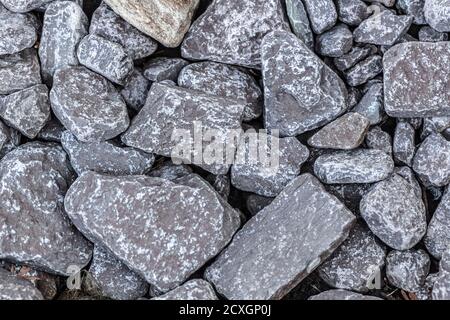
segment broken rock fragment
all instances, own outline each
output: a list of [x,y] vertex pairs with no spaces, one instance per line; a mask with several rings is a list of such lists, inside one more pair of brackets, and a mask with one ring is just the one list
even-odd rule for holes
[[365,46],[356,46],[352,48],[349,52],[339,57],[333,59],[334,64],[340,71],[344,71],[352,67],[357,63],[363,60],[372,54],[376,52],[376,47],[372,45]]
[[370,87],[352,111],[360,114],[364,116],[369,120],[371,125],[378,124],[382,121],[385,115],[384,110],[384,102],[383,83],[376,83],[370,86]]
[[335,5],[332,0],[303,0],[310,19],[312,28],[316,34],[320,34],[329,29],[335,25],[338,17]]
[[383,72],[382,56],[377,55],[372,55],[344,72],[344,74],[348,84],[352,86],[358,86],[367,83],[371,79],[375,78],[379,74]]
[[366,142],[367,147],[373,149],[378,149],[383,151],[390,155],[392,154],[392,139],[390,135],[386,132],[382,130],[379,126],[375,126],[377,127],[374,127],[367,133],[365,142]]
[[425,0],[397,0],[396,3],[397,8],[403,13],[407,15],[413,16],[414,20],[413,21],[414,24],[421,25],[426,24],[424,12],[424,8]]
[[432,42],[447,41],[448,39],[448,35],[447,33],[439,32],[432,28],[428,26],[425,26],[420,29],[418,36],[419,34],[419,40],[421,41],[428,42]]
[[21,278],[15,275],[0,267],[0,300],[42,300],[44,299],[40,291],[29,281]]
[[7,10],[0,4],[0,55],[10,54],[14,54],[19,52],[34,45],[37,39],[37,32],[31,16],[26,14],[14,13]]
[[145,104],[147,96],[151,86],[151,82],[143,76],[142,72],[135,68],[129,75],[125,80],[123,88],[120,93],[124,99],[127,104],[127,106],[136,111],[140,111]]
[[336,0],[336,4],[339,20],[344,23],[351,26],[357,26],[369,16],[370,12],[367,4],[360,0]]
[[428,251],[431,255],[437,259],[441,259],[442,255],[447,249],[450,245],[450,192],[447,188],[429,224],[426,236],[424,239],[424,243]]
[[310,297],[309,300],[325,300],[323,301],[330,300],[382,300],[382,299],[374,296],[364,295],[357,293],[345,290],[337,289],[339,290],[331,290],[325,291],[317,295]]
[[339,24],[319,36],[318,36],[316,45],[318,53],[323,56],[332,57],[339,57],[347,53],[352,49],[353,41],[353,34],[345,24]]
[[158,82],[166,80],[176,81],[180,72],[188,63],[186,60],[179,58],[172,58],[161,57],[150,60],[146,65],[144,72],[144,76],[149,80],[153,82]]
[[450,32],[450,14],[449,16],[450,8],[450,0],[425,0],[424,11],[426,21],[431,27],[440,32]]
[[395,160],[408,166],[412,166],[412,163],[415,152],[415,131],[413,127],[409,123],[404,121],[397,122],[397,124],[394,136],[393,143],[393,154]]
[[204,280],[200,279],[195,279],[189,281],[177,288],[159,297],[153,298],[153,300],[187,300],[191,301],[196,300],[218,300],[215,292],[211,284]]
[[290,23],[292,30],[297,37],[307,45],[310,49],[314,49],[314,35],[311,29],[309,19],[304,6],[302,0],[286,0],[286,7],[287,13]]

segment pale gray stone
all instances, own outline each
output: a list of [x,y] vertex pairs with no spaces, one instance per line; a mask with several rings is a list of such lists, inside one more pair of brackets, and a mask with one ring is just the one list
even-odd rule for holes
[[442,258],[440,262],[439,268],[439,272],[435,280],[432,291],[432,300],[450,300],[450,251],[447,247],[443,253]]
[[428,26],[425,26],[420,29],[418,36],[419,34],[419,40],[425,42],[434,42],[447,41],[448,39],[448,35],[447,33],[439,32],[432,28]]
[[187,300],[191,301],[200,300],[219,300],[211,284],[204,280],[200,279],[195,279],[189,281],[177,288],[161,296],[151,299],[154,300]]
[[425,0],[424,11],[426,22],[434,29],[440,32],[450,32],[450,0]]
[[19,132],[16,130],[7,126],[0,119],[0,159],[2,158],[8,153],[20,145],[21,136]]
[[12,274],[4,269],[0,267],[0,300],[42,300],[44,299],[40,291],[29,281]]
[[17,53],[27,48],[31,48],[35,43],[37,39],[37,31],[33,21],[33,17],[27,14],[13,13],[3,7],[0,2],[0,55],[11,54]]
[[356,46],[351,49],[351,51],[337,58],[333,59],[334,64],[339,71],[344,71],[352,67],[359,62],[365,59],[370,55],[376,53],[377,49],[374,45],[367,45],[365,46]]
[[333,0],[303,0],[305,6],[308,13],[311,24],[313,30],[316,34],[320,34],[327,30],[331,28],[336,24],[338,16],[335,5]]
[[397,123],[394,135],[393,144],[393,154],[395,161],[399,162],[408,166],[412,166],[412,162],[415,154],[415,131],[413,127],[409,123],[404,121],[401,121]]
[[286,7],[287,13],[290,23],[292,30],[297,37],[301,40],[313,51],[314,45],[314,35],[311,29],[310,22],[303,3],[302,0],[286,0]]
[[383,119],[384,115],[384,98],[383,83],[376,83],[370,87],[363,97],[358,103],[351,111],[356,112],[364,116],[369,120],[371,125],[379,124]]
[[413,21],[414,24],[421,25],[427,24],[425,19],[424,10],[425,0],[397,0],[396,3],[396,7],[403,13],[407,15],[413,16],[414,20]]

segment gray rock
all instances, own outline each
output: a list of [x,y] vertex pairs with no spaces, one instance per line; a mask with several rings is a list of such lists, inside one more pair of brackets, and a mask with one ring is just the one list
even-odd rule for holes
[[370,284],[377,273],[380,273],[385,263],[386,251],[385,247],[380,244],[376,238],[367,228],[358,223],[352,230],[348,238],[344,242],[318,269],[319,276],[328,284],[335,288],[351,290],[361,292],[367,292]]
[[[235,160],[231,170],[231,182],[235,188],[254,193],[267,197],[275,197],[293,180],[299,175],[302,165],[309,158],[309,150],[294,137],[279,138],[254,131],[247,131],[241,138],[236,154]],[[265,154],[274,155],[276,159],[262,159],[261,152]],[[259,153],[255,153],[253,148],[258,148]]]
[[424,9],[425,0],[397,0],[396,3],[396,7],[404,14],[412,16],[414,17],[413,23],[418,25],[422,25],[426,24],[425,18]]
[[335,5],[333,0],[303,0],[305,6],[308,13],[311,24],[313,30],[316,34],[320,34],[327,30],[331,28],[336,24],[338,16]]
[[352,111],[360,114],[364,116],[369,120],[371,125],[379,124],[383,119],[384,115],[384,100],[383,83],[376,83],[370,87],[363,97],[353,109]]
[[149,80],[153,82],[158,82],[166,80],[177,81],[178,75],[183,68],[189,64],[186,60],[179,58],[174,58],[161,57],[150,60],[145,66],[143,75]]
[[394,167],[394,163],[391,157],[383,151],[375,149],[357,149],[349,151],[338,151],[323,155],[317,158],[314,164],[314,174],[323,182],[329,184],[367,183],[372,183],[386,179],[393,171]]
[[[60,1],[62,0],[0,0],[0,3],[4,3],[2,4],[8,9],[13,12],[17,12],[22,13],[28,12],[46,7],[53,2]],[[73,1],[77,1],[78,5],[79,4],[83,1],[81,0],[71,0]]]
[[153,155],[128,147],[122,147],[109,141],[105,142],[84,143],[77,140],[75,136],[68,131],[62,134],[61,143],[70,158],[71,165],[79,176],[86,171],[91,171],[118,176],[123,175],[141,175],[149,171],[152,166],[155,159]]
[[206,278],[214,284],[217,291],[229,299],[243,299],[247,300],[258,299],[280,299],[316,268],[345,240],[354,221],[354,216],[348,209],[333,196],[327,193],[319,181],[309,174],[305,174],[292,181],[274,201],[255,216],[237,233],[232,242],[206,271]]
[[296,36],[312,50],[314,49],[314,35],[311,29],[310,22],[303,3],[302,0],[286,0],[286,7],[287,13],[290,23],[292,30]]
[[374,149],[378,149],[383,151],[390,155],[392,154],[392,139],[390,135],[386,132],[382,130],[379,126],[376,126],[369,130],[366,136],[366,140],[365,141],[368,148]]
[[59,276],[40,271],[26,266],[13,265],[9,268],[7,268],[12,274],[20,278],[27,280],[33,284],[40,292],[45,300],[53,300],[58,293],[59,286],[61,278]]
[[391,7],[395,4],[396,0],[363,0],[366,2],[371,3],[375,3],[375,5],[377,5],[381,4],[387,7]]
[[336,26],[318,36],[316,45],[317,51],[320,55],[324,56],[333,57],[340,57],[347,53],[352,49],[353,41],[353,34],[345,24],[337,24]]
[[262,196],[255,194],[251,194],[247,197],[246,202],[246,207],[252,216],[256,215],[259,212],[271,203],[274,199],[275,198],[270,198]]
[[434,133],[445,133],[445,129],[446,131],[450,126],[450,117],[448,116],[446,117],[439,117],[425,118],[423,121],[423,126],[421,134],[421,139],[424,140],[431,134]]
[[447,63],[450,56],[450,42],[444,42],[433,43],[423,42],[409,42],[397,45],[386,52],[383,59],[384,69],[385,109],[389,116],[394,117],[419,117],[450,116],[450,92],[448,88],[450,84],[450,64]]
[[48,97],[48,88],[44,85],[37,85],[3,97],[0,96],[0,116],[7,124],[16,129],[26,136],[31,139],[35,138],[40,131],[45,125],[50,118],[50,105]]
[[56,1],[51,3],[45,13],[42,34],[39,47],[39,54],[42,70],[43,78],[49,83],[56,70],[70,66],[75,66],[79,64],[77,56],[77,47],[82,38],[88,33],[88,26],[89,22],[81,7],[74,2],[66,1]]
[[425,42],[434,42],[447,41],[448,39],[448,35],[447,33],[439,32],[428,26],[425,26],[420,29],[419,34],[419,40]]
[[83,67],[70,67],[65,69],[59,70],[55,74],[53,87],[50,93],[50,97],[52,109],[56,116],[66,128],[72,132],[80,141],[87,142],[97,142],[112,139],[127,129],[129,125],[129,120],[126,105],[123,99],[111,83],[101,76]]
[[149,286],[141,276],[131,270],[106,249],[96,245],[93,252],[93,259],[88,271],[89,273],[90,292],[97,292],[102,296],[118,300],[134,300],[142,297],[148,293]]
[[432,293],[432,300],[450,300],[450,250],[447,248],[443,254],[439,267],[439,273],[436,278],[433,286]]
[[367,83],[371,79],[375,78],[375,77],[383,72],[383,68],[382,57],[378,55],[373,55],[369,57],[358,63],[354,66],[343,73],[347,81],[350,86],[358,86]]
[[120,93],[129,107],[136,111],[140,111],[145,104],[147,96],[151,86],[151,82],[144,77],[142,73],[138,70],[134,69],[124,81],[124,86]]
[[61,147],[50,143],[31,142],[21,146],[7,154],[0,162],[0,183],[2,187],[0,191],[0,200],[2,204],[0,212],[0,258],[17,263],[29,265],[42,270],[67,276],[69,266],[74,265],[84,267],[91,259],[91,245],[73,226],[64,212],[63,203],[65,193],[72,180],[72,175],[66,154]]
[[78,59],[81,64],[94,71],[102,75],[111,81],[121,85],[128,75],[133,71],[134,65],[132,59],[127,54],[121,45],[96,35],[90,34],[82,39],[79,44],[77,52]]
[[7,126],[0,119],[0,159],[1,159],[8,153],[20,145],[20,141],[21,137],[20,133],[16,130]]
[[397,162],[402,163],[408,166],[412,166],[412,162],[414,157],[415,151],[415,131],[413,127],[409,123],[404,121],[397,122],[393,142],[393,154],[394,158]]
[[450,7],[450,0],[425,0],[424,11],[426,22],[434,29],[440,32],[450,32],[450,17],[449,13]]
[[364,139],[370,124],[368,119],[358,113],[351,113],[346,114],[322,128],[322,129],[315,134],[308,140],[308,144],[316,148],[323,148],[347,150],[354,149],[360,146]]
[[424,243],[428,251],[431,255],[437,259],[441,259],[443,254],[450,246],[450,194],[448,186],[446,190],[442,197],[438,206],[429,224],[428,228],[427,233],[424,239]]
[[317,295],[312,296],[308,299],[311,300],[325,301],[332,300],[383,300],[383,299],[373,296],[364,295],[357,293],[345,290],[341,290],[340,289],[336,290],[331,290],[325,291]]
[[104,3],[102,3],[93,14],[89,30],[90,34],[94,34],[119,44],[123,47],[127,55],[133,60],[145,58],[153,54],[157,50],[158,44],[153,39],[142,33],[119,16]]
[[143,1],[139,0],[105,0],[105,3],[109,6],[124,19],[145,34],[150,36],[165,46],[170,47],[175,47],[179,46],[189,28],[192,19],[200,0],[186,0],[182,1],[162,0]]
[[[147,152],[174,158],[181,162],[188,163],[193,163],[214,174],[226,174],[232,162],[223,160],[223,153],[209,158],[208,150],[220,143],[227,147],[227,153],[234,157],[235,146],[233,133],[241,130],[240,122],[245,105],[239,101],[206,94],[196,91],[161,83],[154,83],[150,91],[146,104],[140,112],[133,120],[131,125],[127,132],[122,136],[122,140],[126,145],[140,149]],[[181,136],[188,134],[192,135],[194,130],[203,130],[208,131],[215,130],[215,141],[203,141],[202,150],[195,150],[186,137]]]
[[57,119],[53,118],[51,118],[44,127],[39,133],[36,138],[40,140],[51,142],[61,142],[61,138],[62,134],[66,130],[63,126]]
[[35,43],[37,39],[37,32],[31,16],[26,14],[14,13],[6,9],[0,4],[0,55],[11,54],[17,53],[27,48],[31,48]]
[[436,281],[439,275],[438,273],[433,273],[428,276],[425,281],[424,285],[419,288],[415,293],[417,300],[425,301],[426,300],[432,300],[432,291],[434,284]]
[[356,46],[351,49],[351,51],[337,58],[333,59],[334,64],[339,71],[344,71],[352,67],[359,62],[364,60],[370,55],[376,53],[377,48],[372,45],[368,45],[364,46]]
[[347,109],[347,91],[343,82],[339,77],[299,40],[291,33],[278,31],[268,34],[264,39],[261,47],[262,61],[262,70],[264,81],[265,107],[265,129],[280,129],[280,136],[295,136],[322,126],[335,119]]
[[41,83],[40,67],[39,60],[36,53],[36,50],[32,49],[27,49],[17,54],[0,56],[0,95],[7,95],[27,88],[37,84]]
[[193,171],[189,166],[185,165],[176,165],[172,163],[169,159],[161,164],[156,164],[152,170],[148,175],[152,177],[158,177],[167,180],[173,181],[177,179],[191,174]]
[[154,300],[187,300],[191,301],[200,300],[219,300],[211,284],[204,280],[200,279],[195,279],[189,281],[177,288],[161,296],[151,299]]
[[417,194],[417,190],[414,185],[398,174],[394,174],[390,178],[376,184],[369,193],[364,196],[360,204],[361,215],[367,223],[372,232],[376,235],[386,244],[392,248],[399,250],[406,250],[411,248],[417,244],[425,234],[427,226],[426,219],[426,212],[422,197]]
[[344,23],[351,26],[357,26],[363,21],[368,18],[370,12],[369,8],[363,1],[359,0],[336,0],[336,6],[339,20]]
[[406,166],[401,166],[403,167],[395,167],[394,172],[402,177],[406,180],[412,185],[415,190],[418,197],[421,198],[422,196],[422,187],[421,185],[416,178],[416,177],[413,171],[410,167]]
[[241,69],[228,65],[211,62],[202,62],[191,64],[183,69],[179,75],[178,80],[178,85],[190,89],[202,91],[206,93],[234,99],[242,100],[246,105],[243,116],[243,121],[249,121],[259,117],[262,113],[263,97],[263,93],[254,77]]
[[29,281],[18,277],[10,273],[4,269],[0,267],[0,300],[42,300],[44,299],[40,291]]
[[197,175],[190,175],[179,179],[174,183],[164,179],[142,176],[128,176],[118,177],[104,176],[91,172],[84,172],[71,187],[65,199],[65,209],[76,226],[89,238],[97,244],[107,248],[130,268],[142,276],[159,290],[164,292],[177,287],[205,263],[219,253],[230,240],[240,223],[239,216],[211,187]]
[[388,10],[385,10],[372,16],[362,22],[354,31],[354,39],[356,42],[390,46],[395,44],[402,36],[406,34],[412,23],[413,19],[411,16],[403,15],[405,16],[399,16],[394,14]]
[[193,60],[208,60],[260,69],[261,62],[260,55],[260,48],[263,37],[268,33],[274,30],[281,30],[290,31],[289,23],[285,17],[280,0],[263,0],[241,1],[216,0],[209,6],[204,14],[194,22],[181,47],[182,57]]
[[422,182],[426,185],[432,185],[437,187],[441,187],[450,184],[450,142],[439,134],[433,134],[428,137],[425,140],[419,147],[413,159],[413,169],[418,175]]
[[[45,12],[50,4],[53,2],[58,1],[71,1],[76,3],[82,8],[84,8],[84,10],[90,10],[90,7],[92,7],[92,5],[98,5],[98,2],[102,1],[100,0],[96,0],[92,1],[86,0],[87,1],[81,0],[50,0],[50,2],[43,0],[46,1],[46,2],[38,7],[39,8],[33,9],[39,12]],[[85,9],[83,6],[84,2],[85,3],[87,7]],[[36,0],[33,0],[29,0],[30,3],[30,1],[32,2]],[[41,0],[37,0],[38,1],[43,1]]]
[[348,103],[348,109],[350,109],[356,106],[362,97],[362,93],[361,90],[355,87],[348,87],[348,99],[347,105]]
[[416,292],[424,285],[430,270],[431,263],[428,254],[423,250],[415,250],[399,251],[393,250],[388,254],[386,262],[386,275],[390,283],[394,286],[408,292]]
[[355,214],[359,214],[359,204],[362,198],[370,189],[373,184],[334,184],[330,185],[326,184],[328,185],[324,185],[327,191],[338,198],[345,206]]

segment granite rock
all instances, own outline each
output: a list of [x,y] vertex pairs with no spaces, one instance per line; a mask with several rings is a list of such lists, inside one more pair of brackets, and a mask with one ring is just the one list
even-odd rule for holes
[[369,120],[371,125],[373,125],[381,123],[385,115],[384,110],[384,92],[382,83],[376,83],[369,88],[362,98],[358,103],[351,111],[356,112],[364,116]]
[[450,245],[450,193],[448,187],[442,197],[438,206],[429,224],[428,228],[427,233],[424,239],[424,243],[428,251],[433,257],[437,259],[441,259],[443,254]]
[[366,45],[364,46],[356,46],[352,48],[349,52],[339,57],[333,59],[334,64],[339,71],[344,71],[352,67],[359,62],[365,59],[370,55],[376,53],[377,49],[374,45]]
[[140,111],[145,104],[147,97],[149,91],[151,86],[151,82],[145,78],[141,71],[135,68],[124,81],[123,89],[120,92],[126,103],[128,107],[136,111]]
[[290,23],[292,30],[297,37],[303,42],[313,51],[314,45],[314,35],[311,29],[310,22],[303,3],[302,0],[286,0],[286,7],[287,13]]
[[394,160],[400,163],[404,164],[408,166],[412,166],[412,162],[414,157],[415,151],[415,131],[413,127],[409,123],[404,121],[397,122],[393,142],[393,152]]
[[316,34],[320,34],[327,30],[331,28],[336,24],[338,16],[335,5],[333,0],[303,0],[310,19],[311,25],[313,30]]
[[336,6],[339,20],[344,23],[351,26],[358,26],[363,21],[368,18],[370,13],[369,8],[367,4],[360,0],[336,0]]
[[439,32],[428,26],[425,26],[420,29],[418,36],[419,36],[419,40],[423,42],[434,42],[447,41],[448,39],[448,35],[447,33]]
[[382,57],[378,55],[373,55],[369,57],[358,63],[354,66],[344,72],[344,75],[348,84],[351,86],[358,86],[367,83],[371,79],[375,78],[378,75],[383,72],[383,68]]
[[383,151],[390,155],[392,154],[392,139],[390,135],[386,132],[382,130],[379,126],[376,126],[371,129],[367,133],[365,142],[368,148],[374,149],[378,149]]
[[418,25],[422,25],[426,24],[425,16],[424,11],[425,0],[397,0],[396,2],[396,6],[400,11],[400,12],[414,17],[413,23]]
[[185,60],[180,58],[174,58],[161,57],[150,60],[145,66],[143,75],[149,80],[153,82],[158,82],[166,80],[176,81],[180,72],[189,63]]
[[27,48],[31,48],[35,43],[37,39],[37,31],[30,15],[10,12],[11,11],[5,9],[0,2],[0,55],[11,54],[17,53]]
[[440,32],[450,32],[450,0],[425,0],[424,10],[425,18],[426,22],[434,29]]
[[320,55],[330,57],[340,57],[347,53],[352,49],[353,43],[353,35],[349,28],[344,24],[337,24],[336,26],[318,36],[316,45],[317,51]]

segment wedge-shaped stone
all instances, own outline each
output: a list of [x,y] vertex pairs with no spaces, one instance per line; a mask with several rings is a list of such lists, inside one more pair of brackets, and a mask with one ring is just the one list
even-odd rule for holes
[[34,45],[37,39],[37,32],[31,16],[29,15],[17,13],[13,13],[5,9],[0,2],[0,55],[10,54],[14,54]]
[[212,288],[211,284],[204,280],[200,279],[195,279],[187,282],[181,286],[163,295],[153,299],[154,300],[218,300],[213,288]]
[[158,57],[149,61],[145,66],[143,74],[149,80],[153,82],[160,82],[166,80],[176,81],[180,72],[185,66],[189,64],[186,60],[179,58]]
[[91,172],[85,172],[71,187],[65,199],[65,209],[76,226],[93,242],[108,249],[130,268],[142,276],[159,290],[165,292],[181,285],[193,273],[222,250],[229,241],[240,224],[239,215],[206,182],[196,175],[191,175],[178,179],[175,183],[163,179],[144,176],[114,177],[101,175]]
[[318,180],[309,174],[305,174],[291,182],[270,205],[266,207],[248,222],[244,226],[236,235],[231,243],[219,257],[206,271],[206,278],[214,284],[218,292],[229,299],[244,299],[248,300],[259,299],[280,299],[300,282],[326,259],[346,238],[355,219],[352,213],[332,195],[328,194]]
[[29,281],[12,274],[6,270],[0,267],[0,300],[42,300],[44,299],[40,291]]

